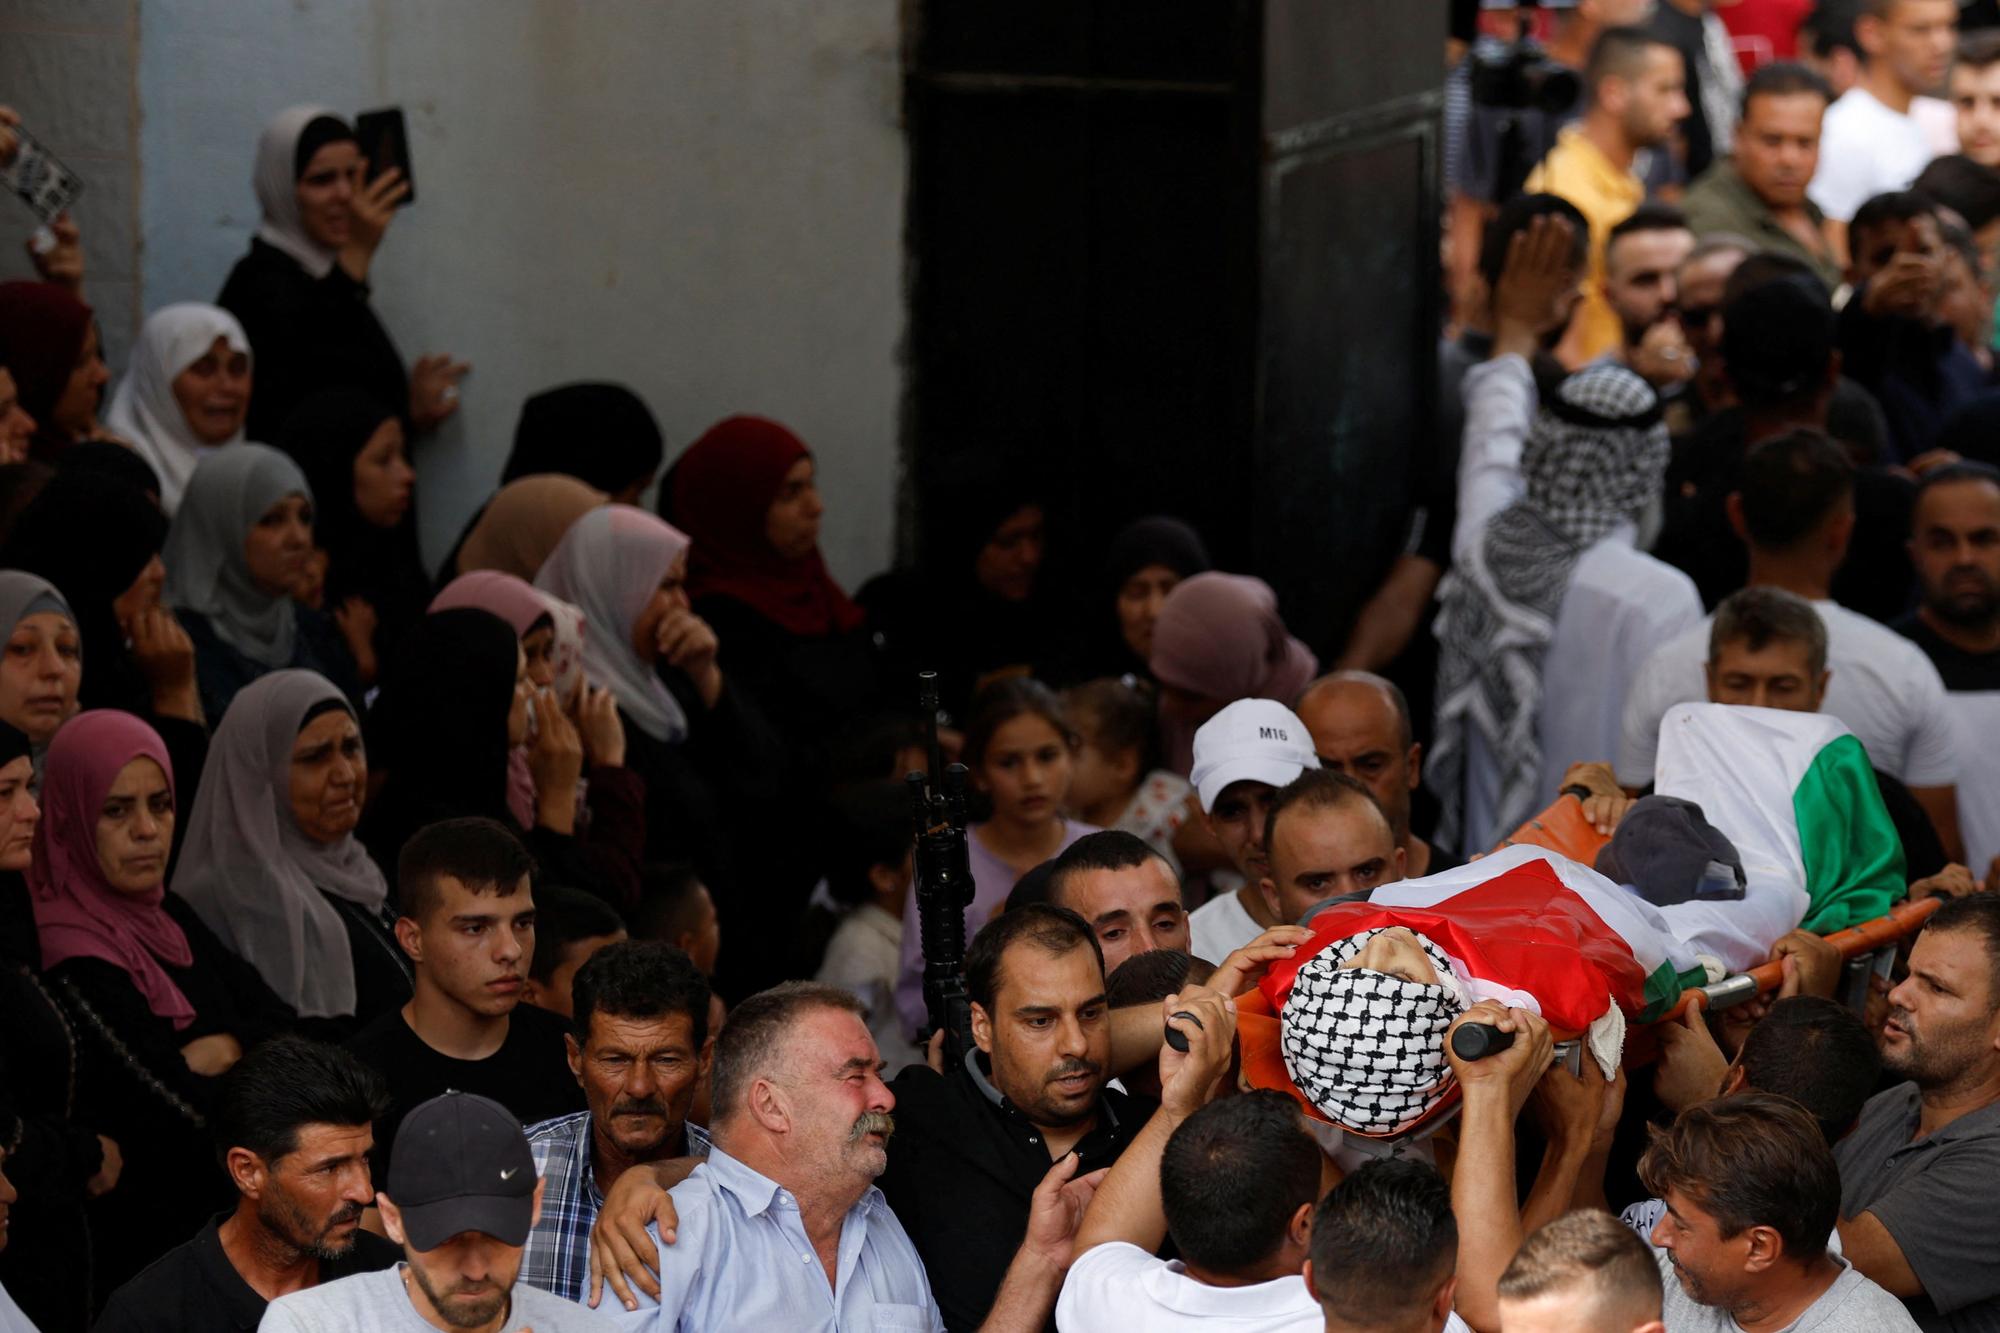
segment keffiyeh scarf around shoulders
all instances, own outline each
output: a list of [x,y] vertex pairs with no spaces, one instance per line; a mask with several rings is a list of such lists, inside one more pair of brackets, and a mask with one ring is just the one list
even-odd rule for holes
[[1608,361],[1589,366],[1566,379],[1537,416],[1521,457],[1526,493],[1492,520],[1467,558],[1444,581],[1436,630],[1440,646],[1437,734],[1426,767],[1445,808],[1437,836],[1452,847],[1465,835],[1463,783],[1469,734],[1476,729],[1501,768],[1494,827],[1511,830],[1554,795],[1536,790],[1541,761],[1538,729],[1544,661],[1575,564],[1590,547],[1641,512],[1658,492],[1671,449],[1657,398],[1644,379]]

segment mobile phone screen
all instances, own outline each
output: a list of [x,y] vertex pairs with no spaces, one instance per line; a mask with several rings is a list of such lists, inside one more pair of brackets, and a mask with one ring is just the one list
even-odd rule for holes
[[410,158],[405,116],[401,108],[389,108],[361,113],[355,119],[356,136],[361,150],[369,162],[368,173],[370,181],[392,168],[399,168],[409,189],[399,206],[408,206],[417,200]]
[[83,180],[23,128],[15,127],[19,150],[13,160],[0,169],[0,185],[26,203],[44,225],[51,223],[69,207],[83,190]]

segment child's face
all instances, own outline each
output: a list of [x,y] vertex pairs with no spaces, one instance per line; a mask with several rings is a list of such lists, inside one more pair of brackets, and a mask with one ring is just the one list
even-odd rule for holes
[[975,776],[992,798],[995,818],[1019,824],[1033,824],[1057,818],[1070,795],[1073,759],[1068,739],[1052,722],[1036,713],[1023,713],[995,729]]
[[1096,741],[1087,738],[1082,741],[1073,759],[1069,806],[1072,811],[1085,811],[1130,795],[1136,783],[1130,755],[1108,755]]

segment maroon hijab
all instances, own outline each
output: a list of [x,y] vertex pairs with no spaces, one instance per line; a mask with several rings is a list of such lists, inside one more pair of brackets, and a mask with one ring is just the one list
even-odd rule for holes
[[795,434],[779,423],[755,416],[732,416],[711,427],[679,458],[663,486],[663,514],[693,540],[686,588],[692,598],[718,593],[742,601],[788,632],[803,637],[820,637],[852,630],[862,624],[863,614],[832,579],[817,548],[799,558],[784,557],[772,547],[766,535],[766,516],[790,469],[810,452]]
[[33,859],[27,874],[46,969],[78,956],[99,959],[126,971],[154,1014],[184,1030],[196,1016],[192,1006],[161,965],[185,968],[194,962],[187,937],[164,909],[165,881],[139,896],[119,892],[108,883],[98,860],[96,833],[98,814],[121,769],[136,757],[154,759],[172,791],[173,768],[163,743],[151,727],[131,714],[109,709],[81,712],[59,730],[47,750],[41,796],[43,816],[34,836]]
[[61,284],[33,281],[0,282],[0,366],[10,371],[16,384],[20,405],[37,422],[36,444],[60,435],[51,416],[80,357],[93,316],[91,308]]

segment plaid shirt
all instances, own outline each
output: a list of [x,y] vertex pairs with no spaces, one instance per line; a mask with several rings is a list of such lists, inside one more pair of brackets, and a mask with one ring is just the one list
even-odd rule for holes
[[[537,1172],[544,1182],[541,1213],[527,1240],[518,1280],[573,1302],[583,1302],[588,1292],[590,1231],[605,1200],[593,1176],[590,1112],[586,1111],[542,1122],[527,1129],[527,1137]],[[709,1135],[700,1126],[684,1124],[688,1155],[706,1158],[710,1148]]]

